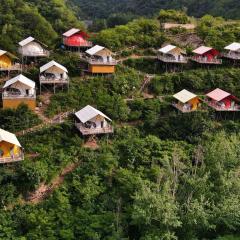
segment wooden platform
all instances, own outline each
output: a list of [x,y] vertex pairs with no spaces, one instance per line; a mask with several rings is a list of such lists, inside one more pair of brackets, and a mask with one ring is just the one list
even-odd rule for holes
[[86,135],[93,135],[104,134],[113,133],[114,131],[113,127],[111,126],[106,127],[102,128],[95,128],[89,129],[85,127],[80,123],[76,123],[75,125],[80,132],[85,136]]
[[22,153],[21,155],[12,157],[0,157],[0,164],[4,164],[9,163],[22,161],[24,160],[24,156]]
[[158,59],[159,60],[165,63],[170,63],[183,64],[187,64],[188,62],[188,58],[178,59],[176,59],[168,57],[163,56],[159,56],[157,57]]
[[192,61],[202,64],[209,64],[218,65],[222,64],[222,59],[214,59],[210,60],[203,58],[199,58],[194,57],[190,58]]

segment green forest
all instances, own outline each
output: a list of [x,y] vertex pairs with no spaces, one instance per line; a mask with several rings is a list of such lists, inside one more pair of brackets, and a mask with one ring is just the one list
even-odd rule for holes
[[[130,0],[126,1],[104,0],[87,1],[79,0],[0,0],[0,48],[11,52],[19,57],[17,50],[18,42],[30,35],[48,45],[51,52],[50,57],[38,60],[37,64],[26,69],[23,74],[37,83],[37,103],[44,103],[44,118],[24,105],[20,105],[17,109],[0,109],[0,128],[16,134],[24,149],[25,157],[24,161],[0,165],[0,239],[5,240],[157,240],[240,240],[240,112],[217,112],[203,103],[203,110],[189,113],[178,112],[172,105],[174,94],[184,89],[191,91],[202,97],[212,89],[221,88],[240,98],[240,62],[230,62],[224,59],[222,65],[206,67],[192,63],[183,67],[170,70],[162,63],[156,59],[157,50],[165,43],[176,44],[190,54],[199,42],[223,52],[224,47],[233,42],[240,42],[240,6],[237,0],[206,1],[159,0],[141,1]],[[62,33],[73,27],[80,28],[89,33],[91,42],[110,48],[118,62],[115,73],[110,75],[87,75],[81,67],[82,63],[78,53],[71,52],[62,48]],[[72,113],[60,123],[43,125],[46,119],[51,120],[65,112],[77,111],[88,105],[92,105],[111,118],[114,129],[114,134],[96,136],[95,148],[87,147],[88,138],[81,135],[75,125],[75,118]],[[44,91],[40,96],[39,89],[39,67],[53,59],[65,66],[69,70],[70,82],[69,90],[57,89],[56,93]],[[192,23],[196,25],[196,29],[190,31],[178,27],[166,31],[161,27],[165,21],[176,23]],[[95,20],[95,26],[88,29],[84,22],[87,19]],[[36,201],[32,196],[42,191],[46,193]],[[146,76],[151,76],[151,81],[142,89]],[[45,104],[43,98],[47,96],[49,101]],[[0,81],[1,88],[4,82]]]

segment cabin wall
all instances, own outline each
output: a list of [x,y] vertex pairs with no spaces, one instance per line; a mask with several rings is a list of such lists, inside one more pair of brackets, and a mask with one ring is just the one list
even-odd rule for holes
[[199,102],[200,102],[198,98],[197,97],[193,99],[188,102],[192,105],[192,110],[197,110]]
[[44,48],[38,43],[36,42],[32,42],[20,48],[20,53],[25,56],[34,56],[34,52],[35,53],[37,57],[38,53],[42,53],[44,52]]
[[12,66],[12,62],[10,58],[6,55],[2,55],[1,57],[0,55],[0,67],[8,68]]
[[114,73],[115,71],[115,66],[99,65],[89,65],[89,72],[92,73],[104,73],[102,74],[106,73],[104,74],[110,73]]
[[108,125],[108,123],[105,119],[105,118],[99,115],[94,118],[89,121],[96,123],[94,124],[96,124],[96,128],[102,128],[102,121],[103,123],[103,127],[107,127]]
[[21,151],[20,147],[17,146],[7,142],[3,141],[1,142],[0,143],[0,150],[4,151],[3,152],[3,156],[1,157],[11,157],[11,150],[13,150],[14,155],[19,155]]
[[3,99],[3,109],[11,108],[12,109],[16,109],[19,105],[24,104],[25,104],[30,108],[28,109],[35,110],[36,106],[36,99],[30,99],[24,98],[26,99]]
[[30,87],[26,85],[21,83],[22,82],[17,82],[8,87],[9,88],[13,88],[18,89],[21,93],[21,95],[25,95],[26,94],[26,90],[29,90],[29,95],[34,95],[35,93],[35,89]]

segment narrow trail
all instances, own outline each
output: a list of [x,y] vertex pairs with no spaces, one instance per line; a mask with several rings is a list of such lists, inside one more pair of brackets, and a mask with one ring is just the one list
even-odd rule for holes
[[43,121],[43,123],[35,126],[31,128],[23,130],[14,134],[18,135],[16,136],[21,136],[25,135],[29,133],[36,132],[42,130],[43,128],[47,128],[52,126],[55,125],[63,123],[69,116],[75,112],[75,110],[70,110],[72,111],[64,112],[54,116],[53,118],[49,119],[47,118],[43,115],[38,114],[39,118],[41,118]]
[[48,184],[42,183],[39,187],[38,189],[33,192],[29,193],[28,197],[27,198],[23,203],[26,204],[37,204],[44,200],[51,195],[53,191],[59,187],[64,181],[66,176],[75,170],[80,164],[81,163],[71,163],[63,169],[61,173],[56,177]]

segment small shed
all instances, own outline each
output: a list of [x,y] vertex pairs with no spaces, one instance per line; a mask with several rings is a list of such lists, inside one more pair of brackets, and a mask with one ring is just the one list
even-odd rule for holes
[[43,84],[49,84],[54,85],[54,93],[56,85],[69,85],[69,81],[68,72],[67,68],[60,64],[54,61],[50,61],[50,62],[40,67],[40,75],[39,79],[40,83],[40,93]]
[[2,50],[0,50],[0,71],[20,71],[21,69],[21,64],[17,62],[18,58],[14,55],[6,51]]
[[13,134],[9,132],[2,129],[0,129],[0,162],[1,164],[6,163],[16,162],[19,161],[24,160],[24,158],[23,149],[16,136]]
[[111,125],[112,120],[110,118],[100,111],[89,105],[88,105],[76,113],[75,114],[77,120],[75,124],[78,129],[82,134],[83,135],[93,135],[102,134],[113,133],[113,128]]
[[194,56],[191,59],[196,62],[198,63],[205,64],[222,64],[222,60],[218,58],[220,56],[220,52],[217,50],[211,47],[202,46],[194,50],[193,51]]
[[102,46],[97,45],[87,50],[86,53],[88,57],[87,59],[89,66],[89,67],[88,71],[92,73],[103,73],[101,74],[108,73],[114,73],[115,71],[115,66],[117,63],[117,62],[113,57],[113,53],[108,49]]
[[46,45],[43,43],[30,36],[31,37],[29,37],[25,39],[20,42],[19,43],[19,53],[24,57],[47,57],[49,56],[49,52],[47,49],[47,45]]
[[186,52],[180,48],[176,46],[172,45],[168,45],[164,47],[163,47],[158,50],[158,59],[161,61],[168,63],[187,63],[188,60],[186,56]]
[[7,81],[3,87],[2,97],[3,101],[3,108],[16,108],[21,104],[23,103],[27,105],[30,109],[35,110],[36,104],[36,95],[35,82],[34,82],[21,74]]
[[183,90],[174,95],[173,96],[175,100],[178,100],[172,105],[182,112],[190,112],[195,111],[198,109],[199,109],[200,102],[201,102],[198,96],[192,93],[185,89],[183,89]]
[[240,60],[240,43],[235,42],[225,47],[224,50],[225,50],[223,54],[224,57],[229,59],[236,60]]
[[89,39],[89,35],[85,32],[77,28],[73,28],[67,31],[68,32],[63,33],[63,44],[70,49],[74,50],[74,48],[77,49],[83,48],[87,48],[92,47],[92,42],[87,40]]
[[206,94],[206,101],[208,105],[218,111],[240,111],[240,106],[239,104],[240,100],[236,97],[229,93],[221,89],[218,88]]

